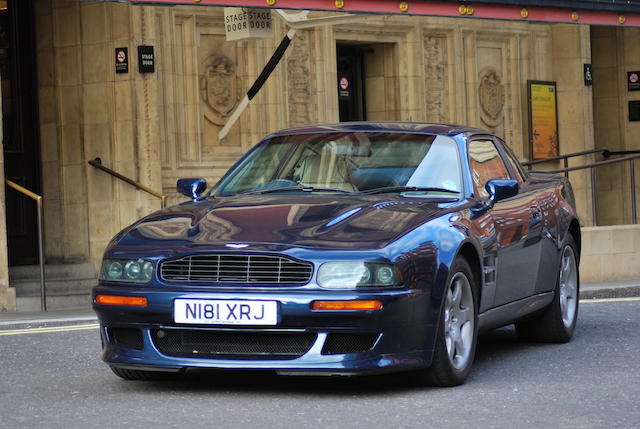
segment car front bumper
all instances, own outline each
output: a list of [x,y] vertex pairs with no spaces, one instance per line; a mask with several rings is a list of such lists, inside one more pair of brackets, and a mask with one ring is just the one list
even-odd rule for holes
[[[394,290],[360,293],[349,291],[338,292],[318,291],[204,291],[200,289],[177,289],[100,285],[93,289],[94,308],[100,320],[103,349],[102,359],[111,366],[152,370],[176,371],[185,368],[254,369],[267,369],[290,374],[362,374],[425,367],[431,363],[433,344],[437,326],[429,292],[422,290]],[[176,298],[211,299],[274,300],[279,303],[279,323],[275,326],[186,325],[173,323],[173,303]],[[174,338],[233,337],[304,336],[311,339],[309,347],[302,352],[288,356],[270,356],[268,352],[235,353],[225,353],[200,357],[197,349],[188,354],[189,343],[181,343],[181,353],[169,352],[160,338],[168,335]],[[311,309],[311,303],[317,300],[380,300],[384,306],[378,310],[346,310],[319,311]],[[147,297],[147,307],[130,307],[96,304],[95,297],[99,294],[109,295]],[[336,339],[335,335],[342,335],[342,339],[365,337],[371,339],[370,347],[355,351],[342,341],[342,346],[350,350],[342,354],[340,347],[329,350],[328,342]],[[137,339],[134,346],[117,338],[114,332],[135,332]]]

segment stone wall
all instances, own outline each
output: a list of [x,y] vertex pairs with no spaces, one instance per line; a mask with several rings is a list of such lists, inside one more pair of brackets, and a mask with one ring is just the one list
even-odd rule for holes
[[[593,99],[594,109],[595,148],[607,148],[612,151],[636,150],[640,149],[640,141],[637,136],[640,131],[640,122],[629,122],[628,117],[628,101],[640,100],[640,91],[627,91],[627,71],[640,71],[640,28],[592,27],[592,38],[594,91]],[[610,166],[602,167],[597,170],[597,215],[598,225],[610,225],[631,223],[630,172],[628,162]],[[636,188],[640,187],[640,175],[636,176]],[[640,170],[640,161],[636,161],[636,169]]]
[[[158,135],[157,75],[139,75],[135,61],[135,46],[145,43],[154,44],[153,8],[107,3],[74,2],[63,0],[36,0],[37,22],[37,53],[44,200],[46,217],[46,261],[68,263],[91,260],[97,264],[107,243],[120,229],[160,206],[158,200],[88,165],[86,161],[99,157],[104,165],[152,188],[161,189]],[[115,74],[115,48],[127,47],[130,55],[129,74]]]
[[627,280],[640,278],[640,225],[622,225],[618,226],[596,227],[582,228],[582,253],[580,266],[581,282],[605,282]]
[[[10,287],[9,282],[8,269],[7,246],[6,213],[5,187],[4,184],[4,152],[0,150],[0,182],[4,186],[0,186],[0,311],[15,310],[15,289]],[[0,114],[0,142],[2,137],[2,118]]]

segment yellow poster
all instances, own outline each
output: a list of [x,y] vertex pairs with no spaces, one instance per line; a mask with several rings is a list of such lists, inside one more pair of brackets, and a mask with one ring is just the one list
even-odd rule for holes
[[529,81],[530,119],[530,124],[532,147],[532,155],[533,159],[545,159],[554,157],[559,155],[558,142],[557,108],[556,99],[556,86],[554,82],[541,82]]

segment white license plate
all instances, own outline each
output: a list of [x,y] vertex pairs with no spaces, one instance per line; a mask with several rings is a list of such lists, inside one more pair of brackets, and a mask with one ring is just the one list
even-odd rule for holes
[[194,299],[176,299],[174,302],[174,319],[175,323],[191,324],[213,324],[236,325],[276,325],[278,317],[278,305],[277,301],[220,300]]

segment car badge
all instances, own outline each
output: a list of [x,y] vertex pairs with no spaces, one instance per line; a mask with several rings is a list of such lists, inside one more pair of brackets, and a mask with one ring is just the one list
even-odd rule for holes
[[224,246],[236,249],[239,249],[249,247],[249,244],[245,243],[228,243]]

